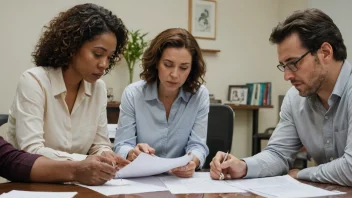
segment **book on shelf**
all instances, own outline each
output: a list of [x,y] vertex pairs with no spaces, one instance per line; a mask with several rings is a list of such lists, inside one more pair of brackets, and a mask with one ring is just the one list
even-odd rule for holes
[[250,105],[255,105],[260,106],[271,105],[271,94],[272,86],[271,82],[259,82],[255,83],[247,83],[248,89],[248,97],[247,104]]

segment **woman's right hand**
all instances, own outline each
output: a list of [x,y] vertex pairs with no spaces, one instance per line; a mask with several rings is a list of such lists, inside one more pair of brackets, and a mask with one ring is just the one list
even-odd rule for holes
[[137,144],[135,148],[129,151],[128,155],[127,156],[127,160],[132,161],[137,158],[138,155],[142,152],[146,153],[147,154],[154,155],[155,153],[155,149],[154,149],[147,144],[145,143],[140,143],[138,144]]

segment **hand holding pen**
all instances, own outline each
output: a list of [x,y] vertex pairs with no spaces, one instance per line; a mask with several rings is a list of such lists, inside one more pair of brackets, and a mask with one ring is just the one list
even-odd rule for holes
[[210,174],[211,178],[217,180],[242,178],[243,177],[247,174],[247,166],[245,162],[239,159],[228,153],[226,153],[219,151],[213,159],[211,163],[210,164]]
[[[227,160],[229,152],[227,150],[227,153],[226,153],[224,158],[222,162],[222,164]],[[219,176],[219,180],[224,180],[225,178],[223,173],[221,172]]]

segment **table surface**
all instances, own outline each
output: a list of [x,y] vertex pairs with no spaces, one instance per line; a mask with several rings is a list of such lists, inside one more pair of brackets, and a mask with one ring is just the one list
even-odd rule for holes
[[[55,184],[39,183],[5,183],[0,185],[0,194],[14,190],[35,191],[58,192],[79,192],[74,198],[80,198],[91,197],[102,198],[106,196],[86,188],[74,185]],[[175,197],[180,198],[219,198],[250,197],[261,197],[254,194],[248,193],[241,193],[207,194],[186,194],[174,195],[167,191],[161,192],[145,193],[126,195],[120,195],[110,196],[108,197],[123,198],[171,198]],[[336,196],[328,196],[331,197],[352,197],[352,188],[335,185],[314,183],[310,182],[302,181],[302,182],[310,185],[328,190],[336,190],[346,192],[347,194]]]

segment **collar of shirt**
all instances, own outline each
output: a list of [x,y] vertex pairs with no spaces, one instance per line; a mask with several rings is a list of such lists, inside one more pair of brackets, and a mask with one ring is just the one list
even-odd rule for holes
[[[48,71],[49,75],[54,96],[56,96],[67,91],[64,81],[63,76],[62,70],[61,68],[55,69],[51,69],[51,67]],[[85,80],[81,80],[84,82],[81,85],[80,89],[83,89],[85,94],[88,96],[91,96],[91,84],[85,81]]]
[[[146,83],[145,86],[144,98],[146,101],[150,100],[154,100],[158,99],[158,84],[156,80],[155,82],[154,82],[150,84]],[[182,98],[185,102],[188,102],[192,94],[183,90],[183,87],[181,87],[177,97],[175,100],[175,102],[178,98]]]

